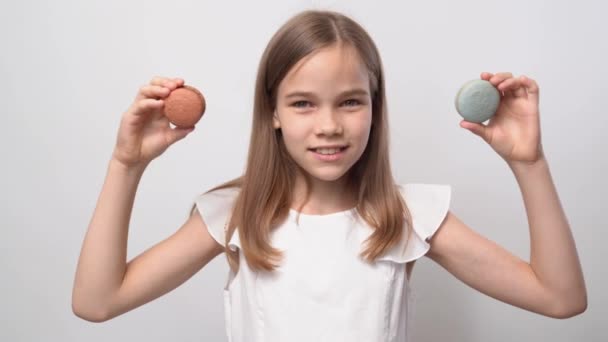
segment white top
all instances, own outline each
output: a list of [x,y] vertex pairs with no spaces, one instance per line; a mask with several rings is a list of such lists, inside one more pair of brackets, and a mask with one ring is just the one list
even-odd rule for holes
[[[281,265],[272,273],[264,271],[256,272],[249,268],[243,254],[239,252],[240,266],[237,275],[230,269],[224,292],[224,302],[226,333],[230,342],[365,341],[404,342],[411,333],[408,325],[411,294],[404,264],[423,256],[430,248],[428,240],[440,226],[449,208],[451,189],[449,185],[425,184],[406,184],[399,187],[412,216],[413,225],[408,242],[405,234],[401,242],[370,265],[361,258],[362,243],[373,231],[354,209],[323,215],[300,214],[299,227],[296,223],[297,211],[291,209],[288,219],[271,234],[271,244],[285,253]],[[237,188],[219,190],[199,196],[196,200],[197,208],[214,239],[224,246],[225,231],[234,199],[238,193]],[[233,250],[241,248],[237,229],[227,246]]]

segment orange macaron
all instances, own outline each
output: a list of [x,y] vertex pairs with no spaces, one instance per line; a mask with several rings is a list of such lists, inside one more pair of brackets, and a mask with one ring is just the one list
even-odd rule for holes
[[206,106],[206,102],[201,92],[191,86],[185,85],[172,91],[166,99],[164,99],[164,109],[165,115],[174,126],[186,128],[193,127],[198,122],[205,112]]

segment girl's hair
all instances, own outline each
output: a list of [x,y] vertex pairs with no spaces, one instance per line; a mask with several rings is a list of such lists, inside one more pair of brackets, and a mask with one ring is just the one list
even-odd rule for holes
[[[366,241],[366,249],[360,254],[370,263],[397,243],[411,226],[410,214],[392,176],[389,158],[389,134],[383,69],[378,51],[372,39],[360,25],[344,15],[330,11],[309,10],[292,17],[273,36],[264,52],[259,65],[255,90],[252,130],[246,167],[243,175],[207,191],[236,187],[241,189],[234,203],[231,217],[226,227],[225,247],[237,229],[245,258],[251,269],[271,271],[278,266],[283,253],[270,245],[270,232],[287,218],[292,200],[296,171],[301,169],[290,156],[283,142],[281,130],[273,128],[272,120],[277,100],[277,90],[280,83],[292,67],[303,58],[321,49],[335,45],[353,48],[367,68],[369,75],[372,104],[372,123],[368,143],[361,157],[347,173],[347,186],[359,199],[355,210],[375,230]],[[238,252],[225,248],[229,264],[234,271],[238,270]],[[307,187],[306,200],[310,193],[310,180],[307,172],[301,172],[305,177]],[[196,211],[193,205],[191,215]]]

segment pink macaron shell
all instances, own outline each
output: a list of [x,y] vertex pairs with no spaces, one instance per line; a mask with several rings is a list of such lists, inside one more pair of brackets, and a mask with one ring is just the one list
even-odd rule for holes
[[178,127],[193,127],[198,122],[205,112],[206,107],[206,103],[204,98],[200,91],[191,86],[183,86],[172,91],[164,101],[164,109],[165,115],[171,123]]

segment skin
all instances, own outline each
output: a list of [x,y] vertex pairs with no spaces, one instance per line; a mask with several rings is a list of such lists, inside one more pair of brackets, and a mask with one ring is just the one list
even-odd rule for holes
[[[283,140],[288,151],[297,164],[312,177],[311,197],[301,212],[309,214],[325,214],[348,209],[355,206],[353,194],[349,194],[345,188],[346,173],[362,155],[369,139],[372,115],[369,79],[367,71],[352,48],[332,47],[320,50],[297,63],[281,82],[278,88],[277,105],[273,122],[274,128],[282,130]],[[344,152],[343,157],[335,161],[318,160],[309,148],[336,144],[349,146]],[[291,206],[298,209],[304,196],[305,186],[302,173],[296,175],[295,195],[297,201]],[[348,93],[356,90],[360,93]]]
[[156,77],[140,88],[132,104],[123,114],[117,136],[115,149],[108,164],[106,177],[82,245],[75,276],[72,294],[72,310],[78,317],[93,322],[106,321],[147,303],[179,286],[197,272],[216,256],[224,250],[209,234],[206,225],[199,214],[192,215],[174,234],[127,262],[127,238],[132,208],[138,184],[148,164],[175,143],[185,138],[194,128],[171,128],[162,111],[165,99],[171,91],[184,84],[184,80]]
[[[587,307],[586,289],[578,256],[569,225],[550,175],[548,163],[542,150],[540,135],[539,88],[535,81],[525,76],[515,77],[510,73],[491,74],[484,71],[480,78],[491,82],[502,94],[501,102],[496,114],[486,125],[462,121],[460,126],[483,139],[504,159],[514,174],[522,193],[528,219],[531,242],[530,263],[522,260],[495,243],[481,236],[464,223],[454,213],[449,212],[436,234],[430,240],[431,248],[427,256],[462,281],[478,291],[509,304],[550,317],[566,318],[583,312]],[[352,52],[335,46],[319,52],[296,65],[280,85],[274,127],[282,129],[286,147],[296,161],[313,179],[310,203],[303,211],[307,213],[325,214],[351,207],[340,200],[344,185],[343,176],[360,156],[367,141],[371,118],[370,95],[356,98],[363,103],[348,111],[341,108],[343,99],[338,96],[341,90],[364,87],[369,95],[367,72]],[[340,163],[320,162],[311,157],[308,147],[332,141],[351,143],[357,148]],[[287,99],[286,95],[298,91],[308,91],[314,94]],[[412,270],[413,262],[406,266],[409,275]],[[300,180],[298,191],[304,191]]]
[[541,143],[539,103],[539,87],[534,80],[524,75],[517,77],[508,72],[494,74],[483,71],[480,78],[489,81],[503,94],[496,114],[486,125],[461,121],[460,126],[481,138],[505,161],[513,173],[522,195],[527,215],[530,238],[530,262],[524,261],[493,242],[476,233],[450,211],[439,229],[430,241],[431,249],[426,255],[466,284],[479,291],[504,302],[534,312],[556,318],[567,318],[585,312],[587,305],[586,286],[572,233],[558,196]]
[[[541,146],[538,103],[539,89],[535,81],[525,76],[514,77],[511,73],[484,73],[480,76],[495,85],[503,94],[498,111],[487,125],[462,121],[460,125],[490,145],[505,161],[514,174],[521,191],[527,214],[530,237],[530,262],[522,260],[495,243],[478,234],[450,211],[430,241],[430,251],[425,255],[463,282],[480,292],[509,304],[550,317],[565,318],[582,313],[587,307],[586,287],[572,234],[550,174],[549,167]],[[127,262],[126,258],[129,221],[138,184],[149,162],[164,152],[168,147],[184,138],[194,129],[171,129],[162,114],[163,100],[171,90],[183,84],[184,80],[157,77],[139,91],[133,103],[123,115],[114,152],[108,166],[106,178],[84,240],[76,272],[72,296],[72,309],[77,316],[93,322],[106,321],[160,297],[183,283],[224,250],[209,234],[205,223],[199,214],[192,215],[174,234]],[[341,49],[328,49],[311,56],[289,75],[280,86],[274,127],[283,130],[286,145],[291,155],[313,179],[311,198],[303,212],[321,214],[343,210],[353,205],[352,199],[344,200],[344,175],[361,154],[367,142],[371,120],[369,95],[360,95],[361,105],[339,94],[344,90],[363,87],[369,92],[367,79],[356,59]],[[351,146],[342,161],[328,165],[311,158],[307,147],[328,143],[347,143]],[[295,106],[284,97],[291,89],[299,89],[314,92]],[[298,180],[297,191],[301,191],[302,183]]]

